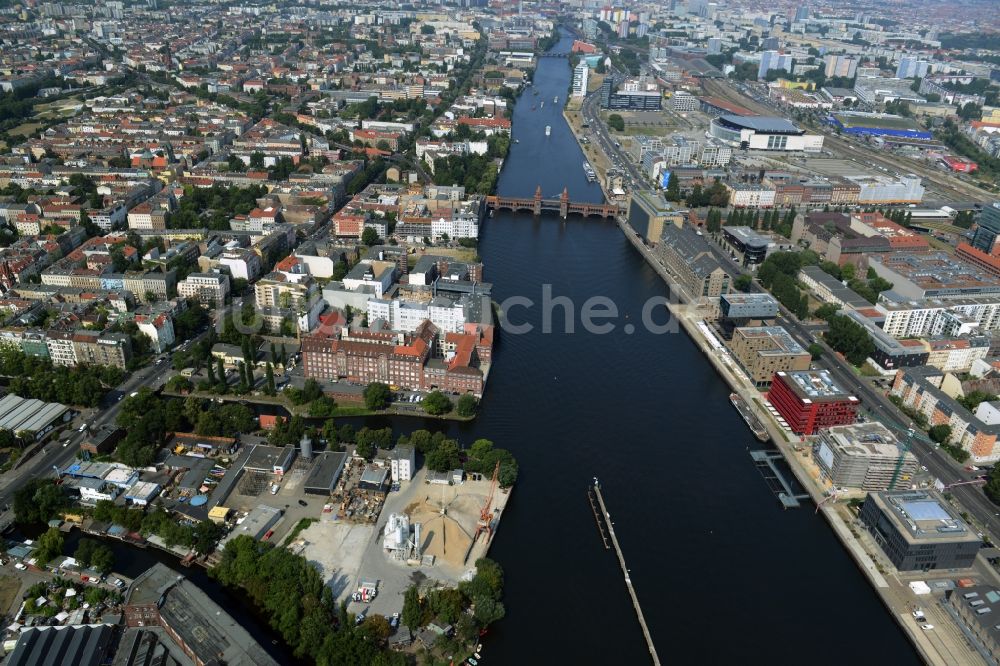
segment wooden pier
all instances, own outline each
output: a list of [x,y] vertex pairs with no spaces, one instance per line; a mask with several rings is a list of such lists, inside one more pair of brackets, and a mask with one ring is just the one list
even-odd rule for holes
[[601,493],[600,485],[595,477],[593,488],[595,494],[603,516],[607,523],[607,528],[613,545],[617,555],[634,608],[654,665],[659,666],[660,662],[657,654],[636,593],[627,568],[623,553],[617,539]]
[[594,491],[594,487],[588,487],[588,497],[595,519],[598,530],[606,549],[610,549],[610,544],[608,540],[602,516],[595,499]]

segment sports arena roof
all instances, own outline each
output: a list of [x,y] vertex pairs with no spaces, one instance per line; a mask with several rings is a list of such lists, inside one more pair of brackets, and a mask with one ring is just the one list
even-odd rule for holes
[[778,134],[803,134],[803,130],[787,119],[779,117],[757,116],[740,116],[727,114],[721,116],[716,120],[735,128],[748,129],[761,133]]

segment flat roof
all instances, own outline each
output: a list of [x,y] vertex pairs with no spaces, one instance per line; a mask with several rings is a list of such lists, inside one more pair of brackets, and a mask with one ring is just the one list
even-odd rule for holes
[[765,304],[776,303],[776,299],[770,294],[766,293],[754,293],[733,292],[721,295],[720,298],[732,304]]
[[934,491],[915,490],[917,491],[889,491],[872,494],[878,503],[896,524],[898,531],[911,541],[931,539],[968,540],[978,540],[977,536],[969,528],[957,513]]
[[336,484],[345,464],[347,454],[343,452],[328,451],[319,454],[315,457],[312,468],[304,483],[304,489],[330,491]]
[[760,327],[743,327],[735,330],[745,338],[766,338],[772,346],[767,349],[758,350],[758,354],[765,355],[806,354],[805,350],[782,326],[764,326]]
[[857,398],[845,392],[833,379],[828,370],[821,369],[819,370],[785,371],[778,372],[777,375],[782,377],[787,385],[801,398],[806,401],[823,401],[848,400],[857,402]]

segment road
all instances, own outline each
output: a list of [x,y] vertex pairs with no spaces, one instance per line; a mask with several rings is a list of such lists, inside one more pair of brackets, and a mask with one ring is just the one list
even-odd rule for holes
[[71,435],[66,441],[54,438],[28,461],[0,477],[0,506],[11,505],[16,492],[32,479],[54,475],[54,466],[62,470],[75,459],[80,442],[85,436],[78,428],[85,423],[93,430],[114,422],[121,408],[121,399],[144,386],[154,389],[160,388],[168,378],[170,368],[168,360],[158,364],[153,364],[135,371],[121,385],[107,392],[97,408],[84,409],[71,424]]
[[619,146],[617,140],[611,137],[606,126],[600,117],[600,92],[589,93],[581,107],[581,112],[584,122],[589,125],[590,132],[615,167],[627,173],[632,182],[632,187],[636,189],[646,189],[643,175]]

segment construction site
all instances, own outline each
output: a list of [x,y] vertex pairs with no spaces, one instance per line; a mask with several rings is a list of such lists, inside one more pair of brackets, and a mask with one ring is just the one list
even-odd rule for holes
[[[410,481],[401,483],[399,492],[392,492],[386,497],[377,532],[370,526],[325,519],[302,533],[303,538],[323,536],[324,549],[309,549],[304,553],[311,561],[329,560],[332,587],[339,598],[350,601],[363,586],[377,585],[378,595],[366,602],[353,602],[350,607],[351,612],[365,611],[389,616],[402,610],[402,594],[417,579],[436,581],[444,585],[453,586],[469,575],[477,559],[486,555],[509,497],[509,490],[499,489],[495,476],[465,475],[458,473],[437,474],[423,469]],[[363,554],[348,551],[360,543],[365,543]],[[344,545],[343,552],[331,552],[331,543]],[[358,565],[352,572],[347,560]]]

